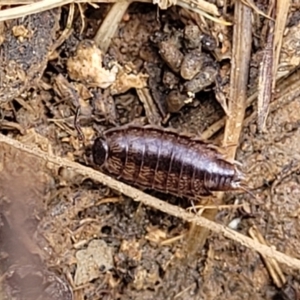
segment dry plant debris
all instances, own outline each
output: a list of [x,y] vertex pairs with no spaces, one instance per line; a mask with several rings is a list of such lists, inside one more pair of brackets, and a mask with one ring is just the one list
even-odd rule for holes
[[93,86],[99,87],[105,89],[112,85],[113,82],[115,82],[118,70],[117,66],[114,66],[109,70],[102,67],[102,52],[94,44],[89,41],[85,41],[87,42],[83,42],[78,46],[76,55],[74,57],[70,57],[67,62],[68,73],[71,79],[83,82],[90,87]]
[[[39,1],[1,1],[0,24],[1,83],[0,160],[0,238],[0,242],[1,293],[12,295],[16,300],[27,294],[32,286],[24,286],[32,277],[42,284],[35,290],[47,299],[58,299],[62,294],[64,299],[248,299],[254,296],[258,299],[270,299],[278,295],[296,300],[299,280],[299,179],[299,71],[298,42],[299,16],[294,4],[283,6],[285,1],[277,1],[277,15],[272,18],[269,6],[258,1],[238,1],[229,6],[217,1],[144,1],[138,4],[127,1],[95,1],[47,0]],[[90,147],[95,138],[106,129],[129,123],[163,126],[213,139],[215,144],[224,144],[224,152],[233,159],[237,149],[237,159],[247,173],[254,198],[247,194],[220,194],[218,199],[205,199],[191,207],[187,200],[163,195],[150,191],[142,192],[91,168]],[[259,72],[266,47],[273,48],[274,71],[267,67],[264,79],[272,79],[268,87],[276,83],[274,98],[263,99],[268,115],[263,133],[258,134],[257,117],[266,118],[266,109],[258,109]],[[85,137],[83,142],[78,139],[78,123]],[[276,22],[272,33],[268,35],[267,26]],[[40,42],[42,33],[48,37],[45,43]],[[32,48],[36,55],[27,55]],[[248,238],[250,227],[253,238]],[[16,281],[21,288],[16,290]]]
[[82,175],[87,176],[103,183],[113,189],[119,191],[137,201],[153,207],[167,213],[202,226],[218,233],[222,233],[226,237],[238,241],[244,245],[254,249],[262,254],[272,258],[276,258],[278,261],[286,264],[290,267],[300,268],[300,260],[289,257],[271,248],[255,242],[251,239],[240,234],[221,225],[219,225],[206,219],[187,212],[179,207],[173,206],[167,203],[157,199],[123,183],[113,179],[106,175],[70,161],[69,160],[53,156],[34,148],[10,139],[0,134],[0,141],[15,148],[33,155],[34,157],[38,157],[54,164],[68,168],[70,168]]
[[127,92],[129,89],[134,88],[140,89],[146,87],[147,83],[146,79],[149,77],[145,74],[130,74],[130,69],[126,68],[126,65],[124,68],[117,64],[117,62],[110,62],[110,69],[103,68],[102,58],[103,54],[92,41],[83,41],[78,46],[75,56],[68,58],[67,65],[68,73],[71,79],[77,81],[84,83],[88,87],[99,87],[103,89],[110,87],[110,91],[111,95],[121,94]]
[[278,1],[275,3],[271,2],[269,11],[273,18],[276,13],[276,18],[275,25],[272,19],[269,23],[267,42],[264,50],[264,54],[260,69],[258,89],[259,89],[258,100],[258,128],[261,132],[264,129],[267,116],[268,115],[269,105],[272,100],[276,83],[276,73],[278,69],[279,60],[280,56],[284,32],[288,14],[289,8],[289,1]]
[[[232,52],[230,84],[230,90],[228,108],[228,115],[225,126],[223,145],[236,145],[228,148],[227,155],[229,159],[234,159],[236,150],[240,136],[246,108],[246,94],[249,71],[249,65],[251,49],[251,34],[251,10],[242,3],[237,3],[235,6],[235,23],[233,35],[234,42]],[[191,240],[194,246],[188,244],[188,249],[192,249],[204,245],[209,232],[205,229],[202,230],[192,225],[190,236],[192,236]],[[203,216],[213,220],[217,214],[217,210],[203,211]],[[222,204],[222,194],[219,192],[217,196],[219,204]],[[191,251],[195,252],[196,250]]]

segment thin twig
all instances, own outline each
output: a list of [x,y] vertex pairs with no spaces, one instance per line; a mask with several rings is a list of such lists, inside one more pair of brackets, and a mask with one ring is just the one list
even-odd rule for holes
[[231,65],[230,87],[229,104],[228,102],[229,116],[226,122],[223,144],[228,145],[236,145],[236,147],[230,147],[228,155],[230,159],[234,159],[236,150],[238,144],[244,118],[247,98],[246,95],[249,72],[252,37],[252,32],[251,9],[240,2],[236,2],[235,7],[235,24],[233,35],[233,45]]
[[118,1],[111,7],[109,12],[102,23],[96,34],[94,38],[94,40],[97,45],[103,52],[104,53],[106,53],[111,43],[111,41],[117,31],[119,25],[124,15],[128,8],[131,3],[131,1],[123,0],[122,1]]
[[[299,70],[295,71],[294,69],[290,76],[283,81],[277,86],[278,94],[275,99],[270,105],[270,113],[274,111],[278,108],[278,104],[282,106],[293,100],[299,96],[300,90],[299,86],[300,74]],[[209,139],[224,127],[226,121],[226,117],[224,117],[217,121],[208,128],[201,134],[201,138],[205,140]],[[249,108],[257,98],[258,93],[254,92],[247,100],[246,103],[247,108]],[[244,119],[243,127],[247,126],[249,122],[255,119],[257,115],[256,109],[245,121]]]
[[[263,256],[262,257],[263,259],[269,272],[269,273],[277,287],[278,288],[282,288],[286,282],[286,279],[280,267],[277,262],[273,259],[267,258]],[[259,230],[256,226],[252,226],[249,230],[249,235],[255,240],[265,245],[269,245]]]
[[[229,110],[229,114],[226,121],[224,138],[223,143],[225,145],[236,145],[236,146],[228,148],[228,159],[234,159],[236,148],[237,148],[244,118],[246,106],[246,94],[249,71],[251,47],[252,36],[251,19],[251,9],[240,2],[236,2],[235,6],[234,21],[235,25],[233,35],[233,48],[230,85],[230,94],[228,108]],[[189,234],[190,238],[187,243],[187,249],[189,249],[191,253],[195,253],[197,249],[201,249],[204,245],[210,231],[206,228],[200,228],[194,224],[192,224]],[[210,209],[203,212],[204,217],[210,220],[214,220],[219,210]],[[217,204],[221,205],[223,201],[223,193],[217,193]]]
[[285,264],[291,268],[300,270],[300,260],[289,256],[265,245],[263,245],[256,241],[224,226],[208,220],[200,216],[196,216],[193,214],[188,212],[183,209],[165,202],[118,181],[102,173],[66,159],[49,154],[40,150],[36,147],[23,144],[20,142],[0,134],[0,142],[7,144],[19,150],[20,150],[58,166],[62,166],[69,168],[82,175],[88,177],[124,194],[136,201],[141,202],[146,205],[189,222],[191,222],[208,229],[218,234],[221,234],[228,238],[237,242],[249,248],[258,252],[262,255],[275,259],[279,262]]
[[[0,21],[4,21],[18,18],[26,16],[32,14],[41,12],[72,3],[90,3],[88,4],[97,3],[115,3],[121,1],[115,0],[95,0],[91,1],[83,0],[44,0],[37,2],[26,5],[21,6],[7,9],[0,11]],[[224,20],[213,16],[203,10],[207,7],[200,5],[204,1],[197,2],[199,1],[187,0],[178,0],[177,5],[186,9],[188,9],[197,13],[217,23],[229,26],[233,24]],[[149,3],[153,3],[153,0],[138,0],[135,2]],[[131,3],[131,0],[128,1]]]
[[40,1],[38,0],[1,0],[1,5],[14,5],[29,4]]

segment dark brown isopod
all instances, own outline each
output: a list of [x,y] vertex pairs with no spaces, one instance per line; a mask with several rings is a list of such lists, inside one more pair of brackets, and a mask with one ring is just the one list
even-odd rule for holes
[[172,131],[153,127],[125,126],[109,130],[105,132],[103,138],[96,138],[92,151],[94,162],[102,167],[107,173],[116,178],[141,188],[151,189],[181,197],[184,196],[189,198],[196,199],[202,196],[210,195],[212,191],[225,191],[241,189],[242,188],[244,176],[236,167],[236,165],[225,160],[221,154],[212,146],[194,138],[176,133]]

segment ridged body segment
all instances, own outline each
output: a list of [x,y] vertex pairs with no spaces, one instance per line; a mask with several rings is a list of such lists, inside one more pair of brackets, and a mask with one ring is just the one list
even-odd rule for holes
[[[148,188],[178,196],[183,196],[191,198],[196,198],[199,196],[209,195],[211,191],[224,191],[237,189],[240,180],[241,173],[236,169],[235,165],[223,159],[221,154],[215,149],[202,141],[167,130],[151,127],[125,126],[119,128],[106,131],[104,135],[104,139],[97,139],[93,147],[93,154],[95,163],[99,162],[106,171],[114,177],[122,180],[130,184],[138,186],[142,188]],[[107,145],[107,153],[103,150]],[[106,143],[104,148],[103,143]]]

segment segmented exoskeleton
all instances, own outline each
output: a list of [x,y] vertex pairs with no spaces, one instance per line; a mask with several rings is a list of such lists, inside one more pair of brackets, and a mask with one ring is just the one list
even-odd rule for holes
[[239,171],[235,164],[225,160],[221,153],[214,147],[198,139],[176,133],[170,130],[147,126],[143,127],[135,126],[124,126],[106,131],[102,138],[97,138],[92,149],[94,162],[102,167],[107,172],[114,177],[122,180],[130,184],[143,188],[147,188],[181,197],[184,196],[190,198],[196,199],[202,196],[210,195],[212,191],[224,191],[237,190],[242,188],[244,177],[241,171]]

